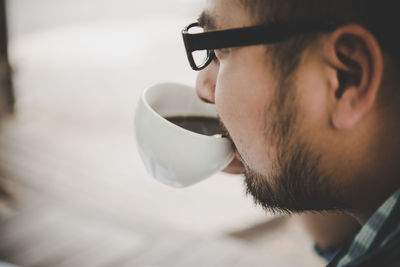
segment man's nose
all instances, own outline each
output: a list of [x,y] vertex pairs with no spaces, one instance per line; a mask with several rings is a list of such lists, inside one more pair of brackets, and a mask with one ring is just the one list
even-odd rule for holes
[[196,84],[196,92],[200,99],[208,103],[215,103],[215,93],[216,81],[218,73],[218,64],[214,62],[213,62],[204,69],[200,71],[197,77]]

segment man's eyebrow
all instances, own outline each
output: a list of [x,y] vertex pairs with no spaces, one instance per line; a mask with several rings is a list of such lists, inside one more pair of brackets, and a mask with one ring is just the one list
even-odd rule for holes
[[216,28],[215,19],[211,16],[209,12],[205,11],[203,11],[200,16],[199,15],[198,21],[200,25],[201,26],[206,29],[211,30],[215,30]]

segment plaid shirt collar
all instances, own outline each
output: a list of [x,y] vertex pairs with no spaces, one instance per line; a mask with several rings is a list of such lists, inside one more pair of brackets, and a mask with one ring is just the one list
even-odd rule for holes
[[393,223],[393,220],[397,220],[398,216],[400,203],[400,189],[387,199],[373,215],[363,226],[353,239],[349,246],[343,249],[328,266],[331,267],[342,267],[350,264],[371,251],[386,244],[394,234],[400,232],[399,221]]

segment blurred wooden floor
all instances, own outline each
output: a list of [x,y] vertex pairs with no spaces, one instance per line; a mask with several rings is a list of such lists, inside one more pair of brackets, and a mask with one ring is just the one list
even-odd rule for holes
[[[15,208],[3,213],[0,224],[0,259],[22,266],[80,266],[84,267],[97,266],[255,266],[301,266],[273,255],[272,251],[250,243],[255,235],[248,229],[243,228],[243,232],[217,234],[204,233],[200,234],[183,229],[173,227],[151,218],[151,206],[144,197],[141,203],[136,202],[140,196],[133,196],[140,188],[132,189],[131,199],[127,199],[122,189],[119,195],[120,203],[126,203],[119,208],[113,197],[107,198],[107,189],[115,194],[112,183],[108,187],[104,184],[108,169],[99,164],[96,169],[90,169],[92,165],[76,161],[80,154],[87,154],[91,146],[78,143],[69,147],[77,149],[76,154],[68,154],[72,151],[64,148],[68,140],[63,141],[60,129],[34,123],[22,123],[15,119],[11,119],[4,124],[0,140],[0,167],[7,178],[6,182],[16,198]],[[137,205],[146,205],[147,215],[139,208],[133,208]],[[286,219],[277,219],[280,225],[285,226]],[[98,146],[107,141],[97,137]],[[102,161],[97,150],[98,156],[90,159]],[[268,229],[268,224],[259,229]],[[182,219],[188,219],[182,214]]]

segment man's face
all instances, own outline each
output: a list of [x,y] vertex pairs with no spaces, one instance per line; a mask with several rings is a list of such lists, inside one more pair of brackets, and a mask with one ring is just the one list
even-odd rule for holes
[[[196,88],[199,97],[208,102],[215,102],[221,119],[237,149],[238,155],[245,168],[247,191],[254,197],[255,201],[267,209],[290,211],[332,209],[337,205],[338,201],[334,199],[327,183],[328,178],[321,169],[320,164],[321,155],[307,142],[307,120],[303,119],[312,107],[304,108],[303,100],[308,98],[298,94],[298,89],[307,86],[308,79],[297,79],[301,70],[296,71],[288,77],[277,77],[268,59],[268,53],[264,45],[258,45],[229,49],[215,50],[217,59],[199,74],[197,81]],[[217,0],[209,0],[205,10],[210,23],[210,30],[216,30],[249,26],[254,24],[250,19],[247,12],[237,1]]]

